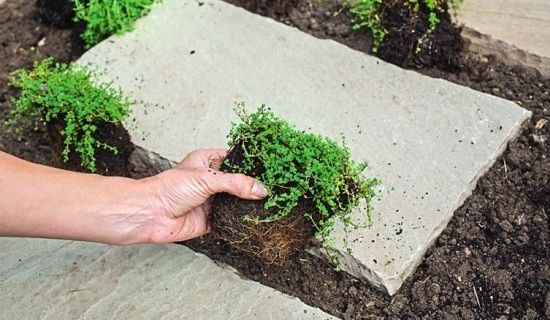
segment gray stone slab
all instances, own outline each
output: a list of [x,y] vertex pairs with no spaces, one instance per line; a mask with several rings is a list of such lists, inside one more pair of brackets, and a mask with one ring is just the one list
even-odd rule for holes
[[[125,90],[144,100],[165,105],[165,110],[144,106],[135,107],[132,118],[137,129],[133,131],[134,142],[173,161],[183,158],[189,151],[199,148],[224,147],[231,121],[238,120],[232,111],[234,101],[245,101],[252,109],[264,103],[300,128],[339,139],[342,131],[356,160],[371,162],[365,174],[383,179],[382,199],[377,203],[373,229],[356,231],[349,237],[354,255],[343,257],[346,271],[370,282],[391,294],[396,292],[404,280],[414,269],[429,246],[445,227],[453,213],[470,193],[477,180],[494,161],[530,114],[515,104],[441,80],[428,78],[414,72],[403,70],[329,40],[319,40],[287,26],[217,0],[195,1],[165,0],[163,4],[154,8],[150,15],[138,22],[136,32],[121,37],[115,36],[95,47],[81,58],[80,63],[97,65],[108,70],[107,79],[112,79]],[[151,134],[144,141],[141,132]],[[358,211],[353,213],[359,217],[365,213]],[[396,191],[384,195],[392,187]],[[344,237],[340,228],[338,238]]]
[[550,2],[546,0],[463,0],[457,11],[457,21],[482,33],[506,42],[524,50],[542,57],[550,58],[550,18]]
[[145,245],[121,247],[69,241],[30,239],[0,238],[0,286],[3,290],[0,305],[3,319],[313,319],[335,319],[317,309],[307,306],[299,300],[252,281],[242,279],[229,268],[223,269],[206,257],[180,245]]
[[550,77],[550,42],[546,40],[550,38],[550,2],[545,0],[510,0],[506,1],[496,0],[463,0],[454,17],[456,22],[464,26],[462,35],[466,40],[469,52],[478,52],[483,55],[495,56],[506,63],[512,65],[518,64],[535,68],[544,76]]

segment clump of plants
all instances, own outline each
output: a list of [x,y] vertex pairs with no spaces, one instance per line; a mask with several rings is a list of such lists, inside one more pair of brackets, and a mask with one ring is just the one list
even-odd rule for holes
[[381,9],[383,0],[357,0],[351,4],[349,10],[353,16],[352,22],[354,31],[363,28],[368,28],[371,32],[373,39],[372,51],[377,52],[379,46],[387,35],[388,31],[384,26],[381,19],[380,10]]
[[75,15],[74,20],[77,22],[82,21],[86,23],[86,27],[81,36],[85,43],[87,49],[91,47],[114,34],[122,35],[133,30],[135,21],[141,17],[146,15],[150,12],[152,5],[162,2],[162,0],[73,0]]
[[[246,201],[224,193],[216,196],[209,216],[209,220],[214,236],[222,239],[235,248],[251,254],[271,263],[284,264],[294,252],[307,248],[317,238],[321,239],[321,246],[327,249],[329,254],[338,265],[337,254],[333,248],[334,242],[333,234],[336,219],[342,222],[346,231],[370,225],[371,201],[376,195],[374,188],[381,183],[378,179],[364,177],[361,172],[368,166],[367,162],[355,163],[351,158],[350,152],[344,143],[340,144],[324,136],[299,130],[286,121],[274,115],[269,109],[262,105],[253,113],[247,112],[243,102],[236,104],[235,110],[241,121],[238,125],[234,122],[228,136],[230,149],[221,167],[221,171],[242,173],[253,176],[264,184],[269,191],[268,197],[263,201]],[[352,210],[364,204],[365,220],[356,222],[351,216]]]
[[[452,22],[448,13],[449,3],[454,9],[460,4],[462,0],[399,0],[395,1],[377,0],[354,0],[350,5],[349,10],[353,17],[352,22],[353,29],[369,28],[373,38],[372,52],[381,54],[383,59],[399,65],[407,64],[407,60],[416,60],[417,64],[432,65],[425,61],[428,55],[432,55],[429,61],[435,60],[436,64],[440,62],[454,64],[451,60],[456,57],[462,48],[462,40],[460,36],[460,31]],[[391,54],[389,59],[385,59],[384,46],[387,42],[394,42],[389,44],[389,50],[393,51],[402,46],[403,53]],[[442,37],[444,43],[440,44],[437,38]],[[416,57],[412,56],[421,54],[425,53],[424,57]],[[453,42],[460,44],[454,47]],[[440,59],[438,55],[444,55]],[[437,30],[441,31],[436,35]]]
[[[127,158],[134,145],[128,146],[129,142],[121,145],[126,149],[121,150],[108,142],[109,132],[116,132],[120,129],[124,133],[114,136],[114,144],[123,139],[130,141],[129,136],[123,126],[123,121],[130,115],[130,106],[138,102],[124,95],[120,88],[114,88],[112,83],[101,83],[97,81],[98,73],[86,67],[72,63],[55,63],[52,57],[39,61],[35,61],[32,70],[19,69],[11,73],[8,85],[22,89],[19,98],[11,98],[15,107],[10,112],[11,116],[5,123],[14,127],[17,134],[22,128],[38,117],[43,118],[48,127],[53,148],[55,144],[55,136],[60,134],[61,144],[61,160],[65,162],[69,161],[71,155],[75,154],[80,165],[89,172],[97,172],[96,156],[97,150],[105,150],[115,155],[122,151],[122,155]],[[52,154],[55,165],[59,157]]]

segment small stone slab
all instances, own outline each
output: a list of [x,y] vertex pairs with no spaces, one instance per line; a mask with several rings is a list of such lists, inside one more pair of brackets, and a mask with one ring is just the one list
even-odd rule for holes
[[252,281],[240,278],[230,267],[221,268],[202,254],[198,254],[183,246],[170,244],[164,245],[139,245],[122,247],[70,241],[34,239],[0,238],[0,286],[3,290],[0,305],[3,319],[220,319],[336,319],[317,309],[306,305],[298,299]]
[[486,56],[493,56],[509,65],[520,65],[534,68],[546,77],[550,77],[550,42],[546,39],[550,39],[550,2],[545,0],[510,0],[506,1],[496,0],[463,0],[453,17],[457,24],[463,25],[462,35],[466,40],[469,52],[477,52]]
[[505,1],[499,0],[463,0],[458,9],[455,19],[458,23],[463,24],[495,39],[503,41],[516,47],[545,58],[550,59],[550,19],[550,2],[545,0],[509,0]]
[[[80,59],[80,63],[95,65],[108,70],[107,79],[112,79],[125,90],[146,101],[166,105],[165,110],[149,106],[137,106],[132,114],[133,138],[137,144],[172,161],[178,161],[195,148],[226,147],[226,137],[232,121],[238,121],[232,109],[234,102],[244,100],[252,110],[264,103],[276,113],[302,129],[340,139],[340,133],[344,133],[352,154],[357,161],[369,160],[368,176],[382,178],[382,200],[375,202],[374,227],[355,231],[348,237],[354,254],[343,256],[344,270],[359,278],[367,280],[390,294],[394,294],[447,224],[453,213],[471,192],[477,180],[494,162],[530,115],[527,111],[510,102],[441,80],[429,78],[414,72],[401,69],[366,54],[352,50],[331,40],[321,40],[279,23],[217,0],[193,1],[164,0],[163,4],[153,8],[151,14],[137,23],[136,31],[123,37],[115,36],[93,48]],[[344,237],[339,227],[338,241]],[[365,214],[359,210],[354,215],[360,217]],[[150,135],[143,139],[142,131]]]

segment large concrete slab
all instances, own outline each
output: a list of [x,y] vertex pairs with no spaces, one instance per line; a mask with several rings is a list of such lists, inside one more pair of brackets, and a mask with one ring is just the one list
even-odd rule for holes
[[509,63],[518,63],[536,68],[544,75],[550,77],[550,1],[544,0],[464,0],[457,10],[456,21],[461,24],[465,25],[463,36],[470,41],[471,49],[482,53],[495,55]]
[[119,247],[79,242],[53,240],[0,238],[0,286],[3,294],[0,303],[2,319],[237,319],[334,319],[318,309],[307,306],[299,300],[254,282],[242,279],[230,269],[222,269],[205,256],[193,252],[184,246],[174,245],[147,245]]
[[[414,72],[403,70],[329,40],[319,40],[286,26],[217,0],[195,1],[164,0],[163,4],[154,8],[150,15],[138,22],[136,32],[120,37],[116,36],[98,45],[81,58],[80,63],[92,64],[108,70],[106,77],[141,99],[166,105],[166,110],[141,105],[135,109],[132,117],[137,128],[133,133],[134,140],[143,147],[173,161],[180,160],[192,149],[225,146],[230,122],[237,120],[231,109],[235,101],[246,101],[252,109],[263,103],[301,128],[338,139],[343,131],[356,161],[367,160],[372,164],[365,174],[381,178],[384,183],[382,200],[375,203],[374,228],[367,230],[359,230],[349,237],[354,251],[352,256],[344,256],[345,270],[393,294],[416,266],[427,249],[444,228],[454,212],[470,193],[478,178],[495,160],[529,115],[527,111],[509,102],[440,80],[424,77]],[[142,131],[151,135],[142,141]],[[364,212],[356,211],[358,218]],[[388,196],[384,193],[395,188]],[[344,237],[339,229],[338,238]]]

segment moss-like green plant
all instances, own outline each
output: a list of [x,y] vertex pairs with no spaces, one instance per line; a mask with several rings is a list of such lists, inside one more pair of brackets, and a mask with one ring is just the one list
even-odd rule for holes
[[112,151],[115,155],[118,149],[94,138],[97,123],[103,121],[120,125],[130,115],[130,106],[138,102],[123,95],[122,90],[113,88],[112,83],[97,83],[96,78],[97,74],[85,67],[75,64],[55,63],[52,57],[41,61],[35,61],[33,70],[20,69],[11,73],[8,85],[22,89],[20,97],[11,99],[15,107],[10,112],[12,117],[6,120],[6,125],[14,125],[15,132],[19,133],[23,125],[28,124],[30,120],[40,116],[47,122],[57,119],[64,121],[65,127],[61,132],[65,147],[63,151],[64,162],[68,160],[69,153],[73,150],[80,156],[82,167],[87,168],[92,172],[96,172],[95,157],[95,148],[102,148]]
[[354,31],[363,28],[367,28],[370,30],[373,37],[373,42],[372,51],[377,52],[378,48],[388,33],[387,29],[383,26],[379,12],[383,0],[357,0],[350,5],[350,11],[353,16],[352,22]]
[[[315,207],[314,211],[305,214],[317,231],[315,235],[322,238],[322,243],[333,259],[337,264],[336,252],[331,251],[334,239],[332,235],[336,218],[344,224],[345,230],[370,225],[371,201],[376,195],[374,189],[381,182],[377,179],[364,177],[361,173],[367,166],[368,162],[355,163],[351,158],[350,152],[344,143],[339,144],[327,137],[299,130],[286,121],[275,116],[265,105],[261,105],[256,112],[249,114],[245,108],[245,103],[236,104],[235,110],[243,123],[233,124],[229,136],[229,147],[241,147],[244,153],[242,163],[232,166],[231,171],[254,175],[271,191],[265,204],[266,209],[277,207],[276,213],[264,218],[248,216],[244,219],[253,220],[257,223],[267,223],[281,219],[289,214],[301,198],[310,199]],[[360,222],[353,220],[350,214],[364,199],[366,207],[365,221]]]
[[[384,40],[389,31],[385,28],[383,21],[384,12],[391,6],[399,2],[392,2],[384,0],[356,0],[350,4],[350,12],[353,17],[352,22],[354,31],[365,27],[370,30],[373,37],[373,52],[377,52],[380,45]],[[417,16],[421,5],[425,5],[429,12],[428,17],[429,27],[427,33],[430,34],[440,22],[438,14],[443,12],[443,3],[450,3],[455,10],[463,0],[404,0],[402,5],[413,13],[413,16]],[[419,43],[417,49],[419,48],[423,37],[419,35]]]
[[121,35],[134,30],[134,22],[141,17],[149,13],[153,4],[161,2],[163,0],[90,0],[86,1],[78,0],[74,0],[75,12],[75,22],[84,21],[86,24],[86,28],[81,36],[85,43],[87,49],[91,47],[115,33]]

